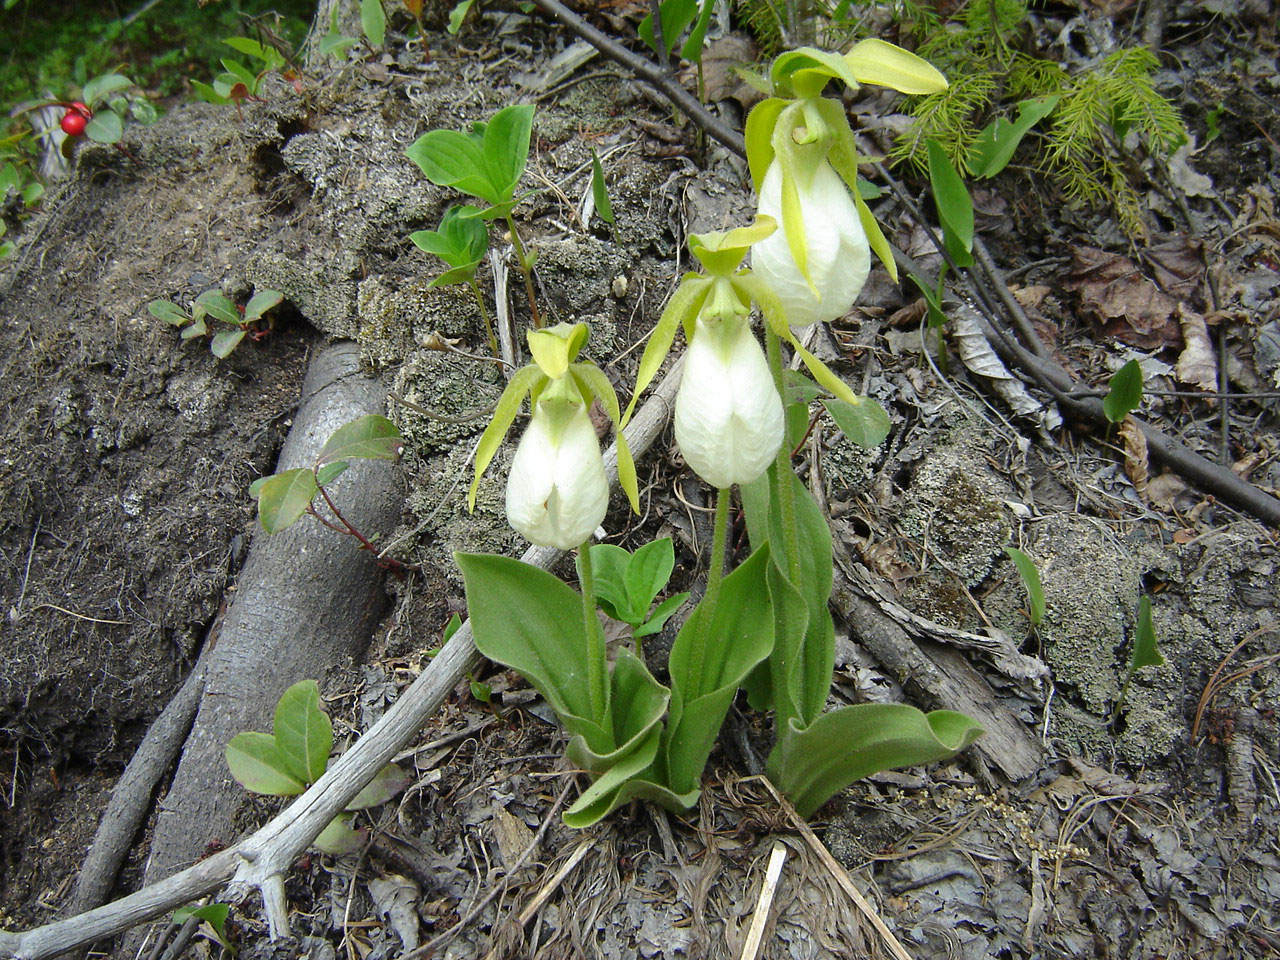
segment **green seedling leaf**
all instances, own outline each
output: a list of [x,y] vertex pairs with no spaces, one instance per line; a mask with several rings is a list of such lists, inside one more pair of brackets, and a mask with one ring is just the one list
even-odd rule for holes
[[338,460],[321,466],[314,473],[318,486],[325,486],[332,482],[349,468],[350,464],[345,460]]
[[215,290],[209,290],[202,293],[196,298],[195,303],[204,308],[207,313],[215,318],[224,322],[239,325],[242,321],[241,315],[234,304],[219,292]]
[[487,704],[491,703],[492,697],[492,687],[488,684],[477,680],[469,676],[468,678],[471,693],[474,699],[480,702]]
[[269,795],[288,796],[298,795],[306,789],[306,785],[293,774],[274,736],[258,732],[244,732],[235,736],[227,746],[225,756],[232,775],[241,785],[252,792]]
[[264,290],[255,293],[246,306],[243,317],[243,322],[248,323],[258,320],[269,310],[277,306],[283,299],[283,293],[273,290]]
[[485,127],[483,137],[483,151],[494,181],[502,191],[501,202],[509,202],[525,169],[530,142],[534,109],[533,104],[509,106],[498,112]]
[[1137,360],[1129,360],[1110,378],[1109,385],[1110,389],[1103,401],[1103,411],[1108,420],[1114,424],[1119,424],[1134,410],[1138,408],[1142,400],[1144,379],[1141,367]]
[[323,852],[331,855],[338,856],[356,852],[362,848],[367,831],[352,829],[353,814],[343,813],[334,818],[316,838],[315,846]]
[[697,0],[664,0],[659,6],[659,12],[662,22],[662,47],[660,51],[654,35],[652,14],[647,15],[640,23],[637,32],[640,37],[649,48],[664,57],[669,56],[678,38],[698,14]]
[[193,318],[175,304],[167,300],[154,300],[148,304],[148,311],[155,317],[172,326],[181,326],[191,321]]
[[653,611],[646,622],[633,628],[633,637],[641,638],[658,633],[662,630],[666,623],[691,596],[690,592],[682,592],[669,597],[660,603]]
[[259,504],[259,521],[265,532],[271,534],[284,530],[298,520],[307,509],[318,490],[312,469],[298,468],[279,473],[265,479],[257,492]]
[[205,321],[203,311],[199,315],[194,318],[194,322],[183,330],[181,334],[181,339],[186,340],[206,335],[209,331]]
[[716,4],[716,0],[702,0],[701,6],[698,17],[681,49],[681,56],[685,59],[695,63],[701,63],[705,39]]
[[952,756],[972,743],[985,731],[972,719],[954,711],[938,710],[925,714],[910,705],[891,703],[867,704],[849,706],[823,715],[806,729],[791,721],[769,760],[768,776],[788,797],[801,817],[810,818],[827,800],[850,783],[877,772],[938,761]]
[[1045,597],[1038,569],[1035,563],[1028,555],[1013,547],[1004,547],[1005,552],[1013,562],[1021,578],[1027,594],[1030,608],[1029,618],[1033,626],[1040,626],[1046,611]]
[[361,0],[360,7],[362,29],[366,38],[373,47],[378,48],[384,46],[386,25],[386,18],[384,9],[380,0]]
[[260,77],[252,70],[239,62],[229,58],[222,58],[221,62],[226,71],[236,82],[244,84],[246,91],[246,95],[255,93]]
[[891,423],[887,413],[879,403],[864,397],[861,403],[854,405],[838,399],[823,399],[822,403],[836,424],[849,440],[864,448],[876,447],[884,441],[891,429]]
[[488,230],[484,221],[477,217],[478,208],[471,206],[455,206],[449,208],[442,218],[438,229],[418,231],[410,235],[411,241],[423,251],[437,256],[453,268],[430,283],[430,288],[471,281],[479,264],[486,254],[489,242]]
[[1012,122],[1003,117],[999,117],[981,131],[970,148],[968,163],[975,177],[984,178],[994,177],[1008,165],[1022,139],[1033,126],[1052,112],[1061,98],[1056,94],[1018,102],[1018,118]]
[[247,330],[241,329],[236,330],[222,330],[215,333],[210,343],[210,349],[212,354],[219,359],[224,359],[231,354],[246,335]]
[[320,453],[319,461],[326,462],[356,458],[393,460],[398,458],[404,445],[400,431],[388,418],[378,415],[366,415],[341,427],[332,434]]
[[220,945],[234,956],[236,950],[227,938],[226,924],[230,911],[230,905],[222,903],[211,903],[200,906],[183,906],[174,911],[171,922],[180,925],[193,917],[207,925]]
[[320,53],[325,56],[336,56],[342,54],[351,47],[359,43],[359,39],[342,35],[332,30],[320,42],[319,47]]
[[1134,671],[1146,666],[1161,666],[1166,662],[1158,649],[1153,620],[1152,607],[1149,596],[1143,595],[1140,600],[1133,650],[1129,668]]
[[452,637],[462,626],[462,620],[458,614],[453,614],[450,619],[445,628],[442,635],[442,642],[447,643]]
[[82,93],[83,102],[92,109],[96,109],[97,105],[108,98],[114,93],[133,86],[132,80],[122,75],[111,73],[96,77],[85,84]]
[[454,6],[450,13],[447,28],[448,33],[457,36],[475,0],[462,0]]
[[972,201],[967,188],[940,144],[931,138],[928,142],[928,161],[930,177],[935,203],[944,234],[944,246],[958,266],[964,268],[973,265],[972,251],[974,235],[974,218]]
[[667,584],[674,566],[674,548],[670,538],[663,538],[644,545],[631,554],[625,573],[625,583],[630,608],[634,611],[639,611],[641,621],[646,618],[650,607],[656,597]]
[[615,221],[602,167],[598,156],[593,147],[591,152],[592,160],[592,179],[591,184],[595,208],[600,217],[608,224],[613,225]]
[[372,781],[364,787],[348,805],[346,810],[353,811],[376,806],[391,800],[407,785],[409,778],[399,767],[392,763],[383,767]]
[[332,726],[328,717],[320,708],[320,694],[316,680],[304,680],[290,686],[280,698],[275,712],[273,728],[279,750],[292,775],[306,784],[314,783],[325,772],[333,743]]
[[224,94],[219,92],[215,87],[207,83],[196,80],[190,80],[189,83],[197,98],[204,101],[220,105],[226,105],[231,103],[230,99]]
[[85,135],[95,142],[106,144],[118,143],[123,135],[123,122],[119,115],[110,110],[104,109],[95,114],[85,127]]
[[480,198],[497,207],[512,204],[516,185],[523,173],[527,157],[534,109],[532,105],[513,105],[500,111],[487,123],[474,123],[472,133],[444,130],[429,131],[411,145],[406,154],[434,184],[453,188]]

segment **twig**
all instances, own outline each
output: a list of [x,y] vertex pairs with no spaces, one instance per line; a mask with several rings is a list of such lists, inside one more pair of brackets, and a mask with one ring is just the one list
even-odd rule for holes
[[858,909],[877,931],[891,954],[898,960],[913,960],[902,945],[877,912],[856,887],[847,873],[809,826],[797,813],[790,803],[766,777],[760,780],[773,796],[788,819],[811,848]]
[[745,142],[742,135],[707,110],[697,98],[652,62],[629,51],[615,40],[596,29],[556,0],[533,0],[538,5],[551,14],[573,32],[591,44],[604,54],[659,90],[697,125],[737,155],[745,158]]
[[763,937],[783,866],[786,859],[786,846],[780,841],[775,840],[747,936],[740,956],[741,960],[757,960],[762,946]]

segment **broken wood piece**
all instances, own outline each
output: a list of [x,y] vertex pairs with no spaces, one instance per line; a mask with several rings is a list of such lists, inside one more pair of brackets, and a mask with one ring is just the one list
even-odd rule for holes
[[771,907],[775,896],[782,869],[786,859],[786,848],[784,844],[775,840],[745,943],[741,955],[741,960],[757,960],[760,950]]
[[965,662],[959,654],[939,645],[928,645],[912,639],[898,622],[886,614],[847,579],[841,566],[837,563],[832,598],[833,606],[849,626],[854,639],[901,682],[910,694],[931,708],[943,708],[968,713],[983,726],[985,733],[972,747],[1015,783],[1033,774],[1040,766],[1044,748],[1020,721],[997,703],[994,692],[984,678]]

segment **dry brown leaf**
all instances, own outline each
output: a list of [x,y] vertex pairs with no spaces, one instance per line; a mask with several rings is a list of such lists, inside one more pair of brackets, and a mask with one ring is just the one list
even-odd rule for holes
[[1119,426],[1118,432],[1124,444],[1125,456],[1124,469],[1144,503],[1148,501],[1149,460],[1147,443],[1137,423],[1132,416],[1127,416]]
[[1016,301],[1022,306],[1036,333],[1044,344],[1055,349],[1059,341],[1059,326],[1042,313],[1041,307],[1047,295],[1052,291],[1048,285],[1031,285],[1026,287],[1011,286],[1010,290]]
[[1180,322],[1185,346],[1176,363],[1176,375],[1181,382],[1194,385],[1205,391],[1214,391],[1217,387],[1217,361],[1204,317],[1180,303],[1175,312]]
[[1181,478],[1169,471],[1165,471],[1149,480],[1147,491],[1149,502],[1155,508],[1168,513],[1174,513],[1177,499],[1189,491],[1189,487]]
[[745,33],[735,31],[707,44],[702,55],[702,60],[706,97],[710,102],[733,98],[747,110],[765,96],[744,80],[736,67],[754,65],[758,59],[758,51],[752,39]]
[[1203,240],[1184,234],[1180,234],[1160,243],[1149,246],[1141,252],[1141,259],[1148,268],[1152,279],[1166,293],[1188,300],[1200,298],[1205,269]]
[[1160,290],[1155,283],[1141,274],[1130,259],[1092,247],[1078,246],[1073,248],[1073,274],[1063,284],[1065,288],[1079,293],[1083,309],[1101,323],[1107,335],[1140,349],[1155,349],[1178,344],[1181,340],[1181,332],[1173,316],[1177,301]]

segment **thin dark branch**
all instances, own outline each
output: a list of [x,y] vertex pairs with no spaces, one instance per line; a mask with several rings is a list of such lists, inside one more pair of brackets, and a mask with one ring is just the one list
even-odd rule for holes
[[656,88],[698,126],[740,157],[745,158],[745,142],[742,135],[706,109],[695,96],[679,84],[674,77],[666,74],[654,63],[633,53],[612,38],[593,27],[557,0],[533,0],[536,4],[552,15],[573,32],[604,54]]

